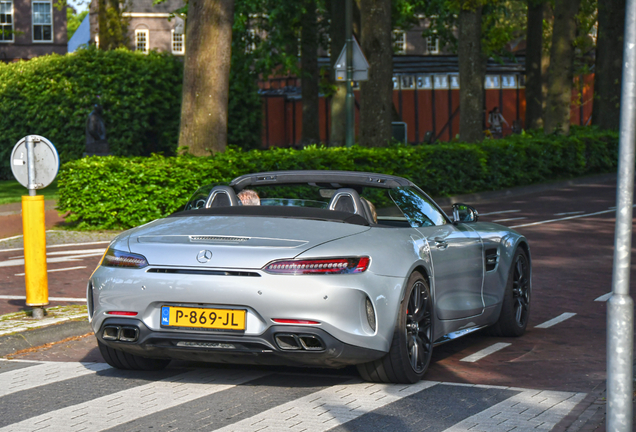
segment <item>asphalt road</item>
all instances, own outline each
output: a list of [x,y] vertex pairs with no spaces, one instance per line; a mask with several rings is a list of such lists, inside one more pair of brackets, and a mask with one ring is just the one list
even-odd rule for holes
[[[13,361],[0,362],[0,430],[37,430],[46,425],[48,430],[198,430],[299,430],[314,430],[487,431],[564,430],[604,388],[605,370],[606,294],[610,292],[613,254],[615,180],[557,188],[493,201],[472,202],[484,219],[515,228],[529,239],[533,264],[533,293],[531,315],[527,332],[522,338],[498,338],[477,334],[437,347],[426,380],[415,386],[379,386],[359,382],[354,369],[333,370],[235,366],[214,366],[174,361],[168,370],[158,373],[121,372],[104,366],[92,336],[21,354]],[[50,296],[83,299],[87,280],[106,245],[102,244],[49,248],[50,270]],[[9,264],[20,260],[21,251],[0,251],[1,296],[23,296],[22,266]],[[20,307],[24,300],[0,299],[0,314]]]

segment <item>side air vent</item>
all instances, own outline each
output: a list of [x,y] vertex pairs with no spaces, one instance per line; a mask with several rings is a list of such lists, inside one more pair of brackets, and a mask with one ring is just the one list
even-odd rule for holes
[[151,273],[184,274],[198,275],[217,276],[228,276],[251,277],[261,277],[260,273],[250,272],[233,271],[215,270],[184,269],[170,268],[151,268],[146,272]]
[[243,242],[251,239],[248,237],[222,236],[189,236],[191,242],[208,242],[212,241],[215,242]]
[[487,272],[489,271],[493,271],[496,267],[498,263],[498,257],[499,259],[498,253],[496,248],[492,249],[487,249],[485,252],[485,267]]

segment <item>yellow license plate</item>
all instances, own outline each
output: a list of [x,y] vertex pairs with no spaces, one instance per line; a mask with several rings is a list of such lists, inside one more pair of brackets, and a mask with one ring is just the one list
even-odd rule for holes
[[181,327],[211,329],[234,330],[245,330],[246,324],[246,311],[239,309],[223,309],[201,308],[193,308],[177,306],[162,306],[161,311],[161,327]]

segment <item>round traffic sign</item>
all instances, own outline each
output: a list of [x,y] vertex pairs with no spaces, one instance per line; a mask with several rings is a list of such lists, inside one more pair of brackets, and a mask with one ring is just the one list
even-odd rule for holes
[[[38,135],[29,135],[33,140],[34,157],[33,158],[35,167],[34,189],[40,189],[45,188],[53,182],[59,170],[59,157],[56,149],[52,143],[47,139]],[[28,173],[26,136],[15,145],[11,154],[11,168],[14,176],[19,183],[25,187],[28,187]]]

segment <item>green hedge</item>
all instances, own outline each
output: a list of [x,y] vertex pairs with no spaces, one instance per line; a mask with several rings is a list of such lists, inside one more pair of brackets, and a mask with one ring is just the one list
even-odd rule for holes
[[329,169],[379,172],[409,178],[433,196],[446,196],[525,185],[560,178],[569,178],[588,174],[611,172],[617,168],[618,133],[590,128],[574,128],[569,137],[537,135],[519,135],[499,140],[488,140],[481,144],[452,143],[426,146],[397,146],[382,148],[330,148],[314,146],[302,150],[282,149],[244,151],[232,149],[212,157],[198,158],[190,156],[166,157],[155,155],[149,158],[92,157],[65,163],[58,177],[59,197],[58,210],[69,213],[67,221],[75,223],[79,229],[113,229],[130,228],[167,215],[181,208],[200,185],[226,181],[242,174],[261,171],[307,169]]
[[85,150],[85,128],[88,115],[96,103],[102,103],[110,148],[113,154],[123,156],[149,155],[153,152],[173,153],[177,146],[181,98],[182,64],[175,56],[152,52],[146,55],[122,49],[106,52],[94,49],[83,49],[71,54],[42,56],[31,60],[5,64],[0,62],[0,168],[0,178],[11,177],[9,165],[10,152],[17,141],[28,134],[37,134],[47,137],[56,145],[62,162],[80,158]]
[[[123,49],[104,51],[92,48],[65,55],[49,55],[15,63],[0,63],[0,170],[0,179],[13,179],[9,165],[10,153],[17,141],[26,135],[35,134],[44,136],[54,143],[63,162],[81,158],[85,150],[85,129],[87,117],[97,102],[103,106],[108,140],[112,154],[118,156],[148,156],[152,153],[175,154],[178,145],[183,73],[183,65],[180,59],[170,54],[154,52],[143,54]],[[261,145],[262,104],[254,71],[250,68],[250,58],[234,54],[232,61],[228,123],[228,142],[238,144],[245,148],[255,148]],[[239,46],[240,54],[246,50]]]

